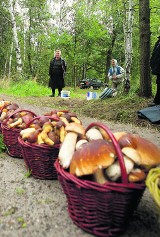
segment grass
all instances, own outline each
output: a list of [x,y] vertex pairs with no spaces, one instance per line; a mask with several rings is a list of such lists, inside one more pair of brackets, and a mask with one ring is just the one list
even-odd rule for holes
[[[18,103],[18,100],[25,103],[32,104],[40,106],[53,108],[58,109],[68,109],[73,112],[77,113],[78,116],[82,115],[88,117],[104,120],[123,123],[136,125],[136,126],[152,128],[160,130],[160,126],[151,124],[149,121],[138,118],[137,111],[143,108],[148,107],[148,103],[154,98],[143,98],[138,96],[138,91],[137,86],[133,87],[132,85],[130,92],[128,94],[120,93],[114,98],[108,98],[104,100],[99,99],[95,100],[87,100],[86,97],[88,91],[93,91],[100,95],[102,91],[100,90],[81,89],[77,88],[65,87],[64,90],[70,90],[71,99],[63,99],[55,97],[56,98],[48,97],[51,93],[51,89],[42,85],[38,85],[35,81],[31,80],[24,80],[22,88],[22,83],[7,84],[7,82],[1,83],[0,88],[0,92],[5,98],[5,95],[11,96],[10,98]],[[155,91],[155,83],[152,90]],[[55,92],[58,93],[58,91]]]

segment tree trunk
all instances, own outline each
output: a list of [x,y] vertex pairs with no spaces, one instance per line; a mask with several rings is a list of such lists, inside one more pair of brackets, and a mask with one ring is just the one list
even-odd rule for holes
[[13,0],[9,0],[9,10],[11,18],[12,28],[14,42],[16,55],[17,71],[17,73],[21,74],[22,72],[22,63],[21,54],[19,42],[18,38],[17,29],[14,10],[13,4]]
[[13,43],[12,41],[10,54],[9,63],[8,76],[8,78],[10,78],[11,72],[12,59],[13,47]]
[[108,77],[108,71],[110,67],[110,63],[112,55],[113,48],[115,43],[116,37],[116,33],[114,29],[113,28],[112,38],[110,47],[107,51],[106,54],[106,75],[105,82],[109,83],[108,82],[109,80]]
[[146,97],[150,97],[152,93],[151,89],[151,85],[150,66],[150,17],[149,0],[139,0],[139,15],[140,35],[140,96]]
[[[126,10],[126,13],[124,25],[124,37],[125,55],[125,81],[126,81],[125,85],[130,84],[131,67],[132,63],[132,40],[133,22],[133,0],[129,0],[129,5]],[[125,86],[127,88],[123,88],[126,89],[124,90],[128,92],[130,88],[130,85],[128,88]]]

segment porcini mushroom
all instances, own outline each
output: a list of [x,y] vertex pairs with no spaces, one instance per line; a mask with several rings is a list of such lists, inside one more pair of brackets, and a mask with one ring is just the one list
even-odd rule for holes
[[129,182],[139,182],[145,180],[146,176],[146,174],[142,169],[136,168],[134,169],[130,172],[130,173],[128,177]]
[[63,168],[68,168],[70,164],[73,154],[75,150],[78,134],[83,135],[85,134],[85,130],[83,126],[80,124],[75,123],[73,122],[74,123],[69,123],[65,128],[65,130],[67,133],[64,139],[60,149],[58,157],[61,165],[62,165]]
[[101,184],[103,184],[108,181],[104,175],[103,170],[109,166],[114,162],[116,157],[115,150],[112,144],[112,143],[107,142],[106,140],[99,139],[97,140],[93,140],[87,143],[82,146],[77,150],[75,152],[71,161],[70,168],[70,173],[79,177],[79,176],[88,175],[93,175],[95,181]]
[[[105,170],[105,174],[107,175],[110,180],[115,181],[120,177],[121,177],[121,171],[118,159],[117,161],[116,161],[109,167]],[[130,159],[126,157],[124,157],[124,161],[126,169],[126,173],[129,174],[133,168],[134,166],[134,162]]]
[[85,139],[79,139],[81,140],[77,141],[76,146],[76,150],[80,148],[83,144],[87,143],[89,142]]
[[149,167],[155,166],[160,164],[160,148],[156,145],[146,139],[141,137],[137,134],[126,134],[119,139],[119,144],[122,150],[123,155],[124,154],[131,159],[137,164],[143,166],[151,166]]
[[100,139],[103,139],[103,137],[100,131],[98,131],[100,130],[96,128],[93,128],[89,129],[86,133],[86,137],[88,140],[88,141]]

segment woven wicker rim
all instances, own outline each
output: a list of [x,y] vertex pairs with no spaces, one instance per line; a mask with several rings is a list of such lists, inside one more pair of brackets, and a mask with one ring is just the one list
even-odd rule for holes
[[[140,190],[145,188],[145,184],[143,183],[127,183],[127,184],[112,182],[108,182],[104,184],[100,184],[93,181],[86,180],[82,180],[75,176],[71,174],[62,168],[58,160],[59,159],[57,159],[54,164],[55,167],[57,171],[64,179],[75,183],[77,186],[89,189],[91,188],[100,191],[105,191],[110,190],[124,192],[124,189],[136,189],[140,189]],[[128,191],[130,190],[126,190]],[[122,189],[119,189],[120,188]]]
[[108,182],[104,184],[99,184],[93,181],[86,180],[82,180],[75,176],[71,174],[62,168],[59,163],[58,158],[57,160],[54,164],[56,168],[58,173],[62,175],[65,179],[72,181],[78,185],[87,188],[92,188],[97,190],[101,190],[103,191],[108,189],[117,191],[118,187],[124,188],[139,189],[143,189],[145,188],[145,184],[143,183],[129,183],[124,162],[123,155],[121,151],[121,149],[116,139],[111,131],[105,124],[97,122],[93,122],[86,128],[86,132],[92,127],[97,126],[95,127],[100,127],[105,130],[111,139],[117,154],[120,166],[121,171],[122,181],[121,183],[112,182]]

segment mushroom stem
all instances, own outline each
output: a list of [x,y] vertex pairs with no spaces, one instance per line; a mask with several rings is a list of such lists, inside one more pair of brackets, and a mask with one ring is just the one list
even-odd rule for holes
[[[119,161],[114,162],[111,166],[110,166],[107,168],[105,172],[108,177],[113,181],[116,181],[120,176],[121,178],[121,171],[119,163]],[[126,169],[127,174],[129,174],[131,170],[132,170],[134,166],[134,162],[130,159],[125,156],[124,159],[124,161]]]
[[103,184],[109,181],[106,179],[102,169],[98,168],[100,169],[97,169],[95,173],[93,174],[94,178],[94,181],[100,184]]
[[21,124],[22,124],[22,118],[19,118],[18,120],[8,125],[9,128],[13,128]]
[[58,157],[61,165],[62,165],[63,168],[68,168],[70,165],[70,163],[72,159],[72,157],[74,153],[76,145],[78,134],[74,132],[68,132],[65,137],[60,149]]

